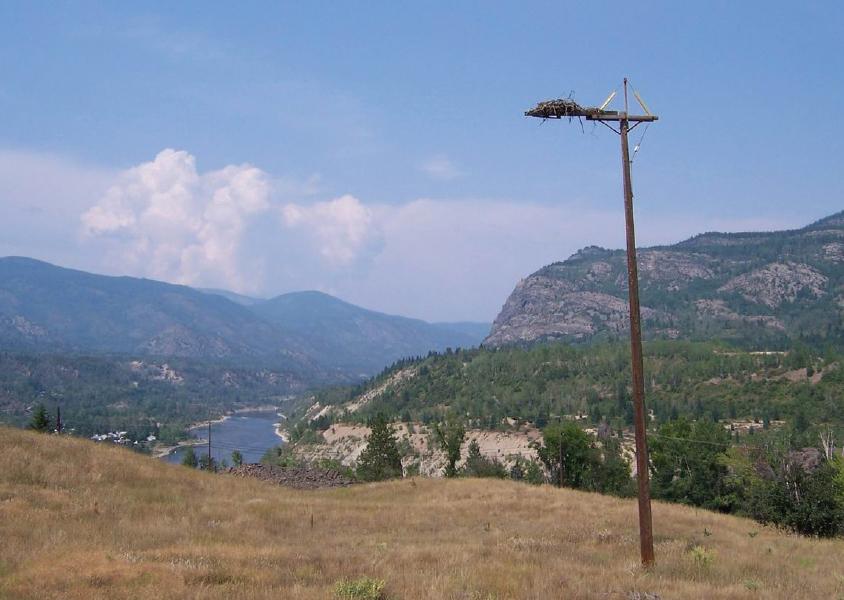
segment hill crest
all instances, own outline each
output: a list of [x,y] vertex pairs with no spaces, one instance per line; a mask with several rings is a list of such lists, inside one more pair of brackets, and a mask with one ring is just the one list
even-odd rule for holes
[[[654,502],[657,564],[651,573],[639,570],[635,502],[585,492],[486,479],[435,480],[420,478],[315,492],[292,490],[257,481],[191,470],[84,440],[0,428],[0,450],[5,466],[0,471],[0,539],[0,596],[15,598],[61,598],[71,600],[95,598],[182,597],[228,598],[245,594],[254,599],[293,597],[316,600],[331,596],[337,582],[365,577],[384,580],[388,597],[434,600],[451,597],[554,598],[563,593],[569,598],[659,597],[679,600],[753,598],[835,597],[841,587],[836,574],[844,540],[821,541],[782,533],[741,518],[678,505]],[[812,577],[806,577],[806,564],[812,565]],[[708,557],[704,565],[694,555]]]

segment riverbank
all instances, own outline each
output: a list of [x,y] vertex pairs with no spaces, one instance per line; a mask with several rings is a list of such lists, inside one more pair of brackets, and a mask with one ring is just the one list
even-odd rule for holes
[[281,422],[274,424],[274,431],[275,435],[281,439],[285,444],[289,442],[289,434],[283,426]]
[[154,458],[162,459],[181,448],[192,446],[198,446],[207,444],[207,441],[199,438],[195,438],[190,440],[183,440],[175,445],[161,446],[152,447],[151,453]]

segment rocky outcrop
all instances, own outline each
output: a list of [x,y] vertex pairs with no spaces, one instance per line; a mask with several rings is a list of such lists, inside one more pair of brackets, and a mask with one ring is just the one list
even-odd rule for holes
[[833,262],[840,263],[844,262],[844,243],[840,242],[831,242],[823,246],[823,258],[828,261]]
[[282,467],[260,464],[248,464],[230,468],[225,473],[239,477],[249,477],[296,489],[310,489],[347,487],[357,482],[336,471],[307,467]]
[[727,305],[725,301],[718,299],[702,299],[695,301],[695,306],[701,319],[712,319],[718,321],[737,323],[744,323],[757,324],[779,330],[784,330],[785,326],[781,320],[771,315],[741,315],[730,309]]
[[[570,283],[538,275],[521,281],[508,299],[493,326],[492,332],[485,342],[486,346],[497,346],[514,343],[533,342],[538,340],[567,338],[582,339],[593,335],[600,330],[620,332],[629,327],[629,313],[626,300],[609,294],[592,291],[574,291]],[[648,307],[642,307],[643,319],[654,319],[658,313]]]
[[793,302],[801,292],[806,292],[817,298],[823,295],[829,279],[808,265],[789,262],[784,263],[772,263],[762,268],[734,277],[718,289],[719,292],[737,292],[749,301],[775,308],[786,302]]
[[[756,343],[794,335],[844,338],[841,292],[844,287],[844,241],[844,213],[839,213],[799,230],[765,233],[706,233],[669,247],[639,249],[638,261],[644,334],[650,338],[723,337]],[[505,303],[484,343],[487,348],[547,340],[582,341],[597,337],[619,337],[628,327],[626,252],[590,246],[579,251],[563,262],[552,263],[519,282]]]
[[714,262],[711,256],[697,253],[686,253],[674,251],[652,250],[641,252],[638,256],[638,266],[640,278],[646,283],[665,283],[670,291],[678,290],[681,285],[697,279],[711,279],[714,275],[714,270],[709,266]]

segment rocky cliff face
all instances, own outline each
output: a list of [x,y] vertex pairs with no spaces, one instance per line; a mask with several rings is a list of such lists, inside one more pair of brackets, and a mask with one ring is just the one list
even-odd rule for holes
[[[642,312],[645,335],[651,338],[726,338],[750,345],[786,343],[787,338],[826,340],[840,345],[844,340],[844,211],[798,230],[766,233],[706,233],[672,246],[641,249],[638,253]],[[490,347],[550,340],[577,341],[625,336],[628,326],[626,257],[624,251],[587,247],[563,262],[548,265],[519,282],[500,312],[484,345]]]

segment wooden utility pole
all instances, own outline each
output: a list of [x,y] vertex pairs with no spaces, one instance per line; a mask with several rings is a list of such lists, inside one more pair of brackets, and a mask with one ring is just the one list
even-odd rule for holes
[[[654,557],[649,476],[649,462],[646,435],[646,420],[644,396],[644,381],[640,307],[639,298],[637,256],[636,252],[631,171],[628,142],[629,122],[625,119],[620,122],[620,127],[626,231],[630,325],[631,353],[636,451],[641,558],[643,565],[650,567],[654,562]],[[624,84],[625,106],[625,116],[628,112],[627,101],[627,81],[625,77]]]
[[[624,94],[624,112],[604,110],[616,95],[614,91],[599,108],[583,107],[570,99],[553,100],[539,103],[534,109],[527,111],[524,115],[546,119],[579,118],[600,122],[620,135],[626,232],[631,350],[631,361],[635,430],[639,522],[640,528],[640,549],[642,565],[648,568],[654,564],[654,557],[647,440],[646,413],[644,397],[644,377],[637,261],[636,253],[631,168],[628,140],[628,132],[643,122],[649,123],[658,120],[658,116],[652,115],[638,94],[633,93],[646,115],[630,115],[628,104],[628,83],[626,77],[623,82]],[[611,126],[609,122],[618,122],[618,130]]]

